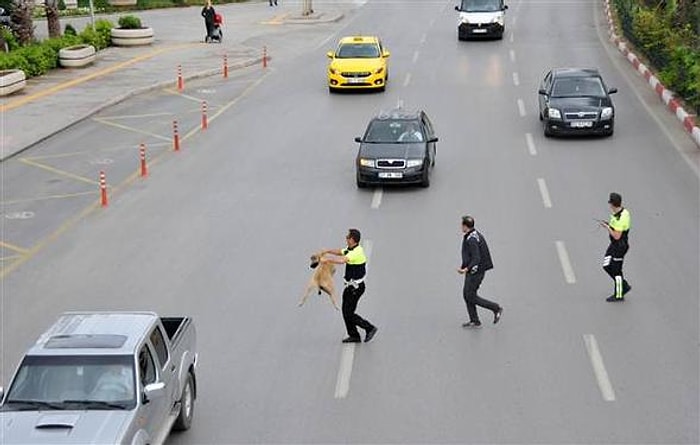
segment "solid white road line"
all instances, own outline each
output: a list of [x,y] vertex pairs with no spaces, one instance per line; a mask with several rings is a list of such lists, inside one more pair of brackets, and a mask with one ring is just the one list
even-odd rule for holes
[[605,401],[616,401],[615,393],[605,367],[603,361],[602,356],[600,352],[594,335],[590,334],[583,335],[585,344],[594,372],[602,396]]
[[376,209],[380,207],[382,199],[383,193],[383,188],[379,187],[374,190],[374,193],[372,198],[371,207],[372,209]]
[[526,115],[525,105],[523,100],[522,99],[518,99],[517,102],[518,107],[520,116],[523,117],[527,116]]
[[351,377],[356,343],[343,344],[341,356],[340,367],[338,372],[334,398],[338,399],[342,399],[346,397],[349,391]]
[[419,56],[419,52],[417,51],[415,51],[413,57],[412,62],[415,64],[417,61]]
[[551,208],[552,204],[545,180],[542,178],[538,178],[537,181],[543,202],[545,208]]
[[410,84],[411,78],[411,74],[410,72],[406,74],[405,79],[403,85],[405,87],[406,87]]
[[515,63],[516,59],[515,52],[516,51],[511,49],[509,52],[511,62]]
[[518,73],[516,72],[514,72],[513,75],[513,82],[516,87],[519,86],[520,82]]
[[574,284],[576,281],[575,275],[567,252],[565,245],[563,241],[556,241],[556,245],[557,251],[564,275],[565,279],[568,284]]
[[526,133],[526,140],[528,148],[529,154],[536,157],[537,153],[533,137],[534,136],[530,133]]

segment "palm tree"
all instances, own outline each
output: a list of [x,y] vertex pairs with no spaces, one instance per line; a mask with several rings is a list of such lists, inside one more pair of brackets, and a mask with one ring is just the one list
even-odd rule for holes
[[58,0],[45,0],[45,6],[48,29],[49,38],[61,37],[61,28],[59,19],[59,15]]
[[22,45],[26,45],[34,41],[34,27],[32,17],[32,11],[33,5],[31,0],[13,0],[13,6],[11,9],[11,22],[10,26],[18,41]]

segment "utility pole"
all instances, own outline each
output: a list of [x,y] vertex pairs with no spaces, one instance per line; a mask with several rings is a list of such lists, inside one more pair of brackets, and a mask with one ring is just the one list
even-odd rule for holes
[[302,16],[307,16],[313,13],[312,0],[303,0],[302,5]]

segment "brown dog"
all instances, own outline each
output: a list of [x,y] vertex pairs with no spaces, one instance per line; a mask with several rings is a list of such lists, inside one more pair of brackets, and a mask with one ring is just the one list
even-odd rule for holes
[[302,306],[306,301],[309,296],[314,289],[317,289],[319,296],[322,291],[327,294],[336,310],[339,310],[333,279],[333,276],[335,272],[335,266],[333,263],[321,262],[322,253],[316,253],[310,256],[311,263],[310,267],[315,270],[300,301],[299,300],[298,306]]

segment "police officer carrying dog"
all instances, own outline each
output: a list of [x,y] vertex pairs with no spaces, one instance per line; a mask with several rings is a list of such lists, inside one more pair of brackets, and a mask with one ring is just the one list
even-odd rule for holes
[[610,243],[605,253],[603,264],[603,268],[606,272],[614,281],[614,293],[605,300],[608,302],[620,302],[624,301],[624,295],[631,290],[631,286],[624,278],[622,269],[624,258],[629,248],[628,237],[631,224],[630,212],[622,206],[622,198],[620,194],[613,192],[609,195],[609,203],[611,211],[611,215],[608,222],[602,221],[600,223],[608,232]]
[[358,343],[362,341],[357,326],[366,331],[364,342],[369,342],[378,331],[377,327],[355,313],[360,297],[365,293],[366,257],[360,244],[361,235],[359,230],[351,228],[346,237],[347,248],[324,250],[322,254],[332,254],[336,257],[322,257],[321,261],[346,265],[344,277],[344,289],[342,297],[342,313],[348,335],[349,336],[341,341],[344,343]]
[[492,310],[494,316],[493,324],[498,323],[504,309],[498,304],[478,296],[477,292],[485,275],[486,271],[492,269],[493,265],[489,249],[484,236],[476,230],[474,218],[470,216],[462,216],[462,230],[464,234],[461,251],[462,257],[462,263],[457,272],[465,275],[463,295],[467,308],[470,321],[462,324],[463,328],[481,328],[481,323],[477,310],[477,305]]

